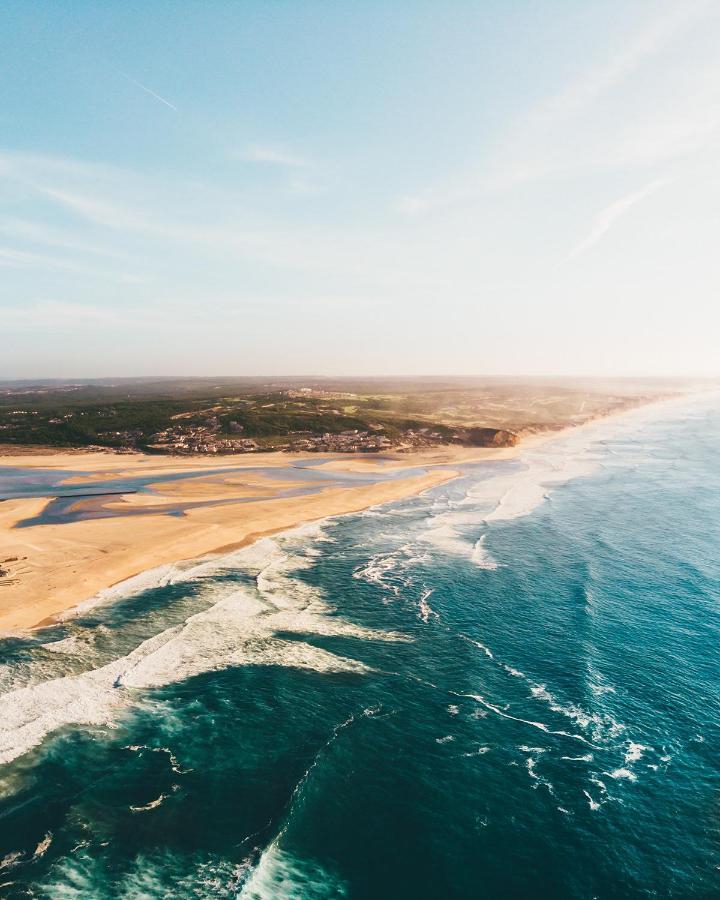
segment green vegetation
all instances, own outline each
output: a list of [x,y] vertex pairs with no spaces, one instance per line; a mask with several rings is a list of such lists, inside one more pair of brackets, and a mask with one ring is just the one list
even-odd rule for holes
[[[217,436],[255,439],[261,446],[274,447],[293,435],[317,436],[352,431],[377,433],[396,439],[408,429],[421,428],[428,424],[424,420],[390,416],[372,410],[372,417],[363,409],[353,416],[329,401],[316,398],[293,399],[280,392],[237,398],[198,397],[181,400],[140,398],[117,400],[102,404],[86,399],[82,390],[70,393],[63,390],[38,394],[10,392],[0,397],[0,443],[37,444],[60,447],[102,446],[111,447],[134,447],[151,451],[158,434],[170,430],[204,429]],[[449,429],[443,425],[436,426],[449,439]]]
[[[0,383],[0,443],[77,447],[98,446],[156,451],[210,452],[294,447],[304,441],[304,449],[359,449],[379,449],[383,446],[412,446],[452,442],[476,445],[509,443],[518,432],[560,427],[655,397],[667,386],[548,383],[540,381],[403,380],[285,379],[239,379],[131,379],[74,384],[58,382]],[[343,435],[344,441],[324,438]]]

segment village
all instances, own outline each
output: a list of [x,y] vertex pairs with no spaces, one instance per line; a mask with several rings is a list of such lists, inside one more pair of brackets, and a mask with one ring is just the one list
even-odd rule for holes
[[383,434],[367,430],[351,429],[337,433],[325,432],[317,435],[309,431],[292,431],[278,440],[266,441],[241,436],[243,427],[234,422],[230,422],[231,435],[223,433],[217,417],[212,417],[201,425],[176,425],[153,434],[148,446],[153,450],[178,454],[212,454],[253,453],[273,451],[350,453],[393,451],[404,452],[421,447],[431,446],[447,442],[442,434],[429,428],[409,429],[393,439]]
[[378,393],[331,389],[339,385],[271,384],[248,385],[222,381],[217,384],[142,386],[87,384],[31,396],[19,385],[17,391],[0,398],[0,444],[103,449],[118,453],[140,452],[179,455],[259,454],[275,451],[336,454],[402,453],[449,444],[464,446],[512,446],[520,435],[593,417],[606,410],[624,406],[635,399],[577,392],[569,397],[532,390],[521,396],[496,391],[442,390],[433,395],[379,386]]

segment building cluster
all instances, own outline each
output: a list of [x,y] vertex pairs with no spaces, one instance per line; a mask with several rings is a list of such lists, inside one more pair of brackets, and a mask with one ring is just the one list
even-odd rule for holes
[[144,437],[144,433],[142,429],[128,429],[124,430],[111,430],[99,432],[96,435],[104,440],[110,441],[114,444],[120,442],[124,445],[137,445]]
[[306,387],[287,390],[282,392],[283,395],[291,399],[337,399],[348,400],[357,399],[358,395],[354,393],[331,391]]
[[[328,425],[319,418],[316,431],[311,422],[301,424],[306,430],[280,431],[289,418],[281,415],[275,424],[272,417],[260,422],[268,433],[256,439],[246,434],[246,427],[254,432],[255,428],[216,414],[216,408],[173,416],[167,427],[150,434],[146,428],[110,429],[111,422],[91,423],[94,427],[86,429],[87,437],[119,452],[135,452],[141,448],[176,454],[231,454],[288,451],[299,453],[361,454],[388,451],[404,452],[451,443],[473,446],[507,446],[514,442],[515,435],[494,429],[479,428],[451,430],[442,426],[434,426],[399,429],[381,421],[368,423],[356,429],[320,433],[319,429]],[[9,410],[13,422],[0,422],[0,433],[19,428],[18,422],[29,419],[29,413],[22,409]],[[46,423],[56,427],[65,424],[75,416],[86,416],[86,411],[56,413]],[[116,415],[115,408],[109,407],[96,412],[97,418],[106,419]],[[327,396],[331,393],[301,389],[293,393],[302,396],[322,393]],[[96,431],[98,424],[106,429]],[[324,411],[340,414],[340,410]]]
[[294,451],[351,453],[356,452],[376,452],[392,449],[405,451],[421,447],[437,445],[445,440],[440,432],[432,431],[429,427],[417,430],[408,430],[394,439],[368,431],[348,430],[336,434],[326,433],[320,436],[310,435],[292,439],[288,446],[281,448]]
[[[256,452],[262,449],[256,440],[238,437],[224,437],[219,434],[219,423],[216,417],[212,417],[203,425],[186,425],[174,426],[154,434],[151,439],[151,446],[168,452],[179,453],[204,453],[208,454],[225,453],[239,453]],[[243,430],[240,425],[239,431]]]
[[325,433],[321,435],[315,435],[309,434],[302,437],[293,436],[286,449],[298,452],[339,452],[343,453],[360,452],[375,452],[388,449],[394,445],[389,438],[366,431],[349,430],[338,433]]
[[218,424],[209,420],[206,424],[174,426],[154,434],[150,443],[153,448],[167,452],[183,454],[211,454],[260,452],[264,450],[273,450],[299,452],[357,453],[386,451],[391,449],[408,450],[419,447],[435,445],[443,441],[442,435],[429,429],[409,430],[395,439],[371,431],[349,430],[338,433],[326,433],[319,435],[308,432],[291,432],[286,439],[266,447],[254,439],[220,434]]

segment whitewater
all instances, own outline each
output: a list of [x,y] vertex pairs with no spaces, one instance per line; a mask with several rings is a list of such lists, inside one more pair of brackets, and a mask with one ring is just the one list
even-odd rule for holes
[[146,572],[91,599],[55,626],[0,643],[0,894],[12,897],[521,897],[720,896],[718,825],[714,811],[720,687],[716,656],[720,627],[720,471],[720,402],[708,395],[649,408],[573,431],[524,450],[517,460],[467,464],[459,478],[417,497],[309,525],[230,553]]

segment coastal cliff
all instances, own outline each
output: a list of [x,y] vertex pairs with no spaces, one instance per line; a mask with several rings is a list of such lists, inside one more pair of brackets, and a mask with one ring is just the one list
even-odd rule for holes
[[497,429],[485,427],[475,427],[464,430],[458,434],[459,442],[470,446],[483,447],[511,447],[517,445],[519,439],[517,434],[504,429]]

